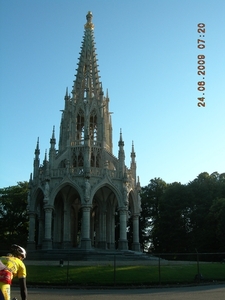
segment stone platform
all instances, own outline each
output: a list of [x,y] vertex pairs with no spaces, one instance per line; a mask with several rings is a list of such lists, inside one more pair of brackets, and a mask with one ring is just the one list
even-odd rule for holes
[[130,250],[124,251],[114,250],[116,251],[109,250],[105,250],[95,249],[91,250],[73,249],[68,250],[62,249],[56,249],[54,250],[45,250],[29,251],[27,254],[27,261],[61,261],[59,260],[68,261],[72,261],[79,262],[83,261],[92,262],[98,262],[103,261],[101,262],[110,261],[110,262],[117,261],[141,261],[158,260],[157,258],[146,254],[146,253],[132,251]]

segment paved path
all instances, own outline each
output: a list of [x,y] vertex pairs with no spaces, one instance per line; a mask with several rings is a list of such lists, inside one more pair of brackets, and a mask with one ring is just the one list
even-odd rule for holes
[[[134,289],[75,289],[61,289],[39,288],[41,289],[34,288],[30,288],[28,298],[30,300],[72,300],[74,299],[85,300],[143,300],[151,299],[152,300],[225,300],[225,283],[220,285],[202,286],[189,287],[169,288]],[[18,288],[12,288],[12,297],[16,297],[20,300]]]

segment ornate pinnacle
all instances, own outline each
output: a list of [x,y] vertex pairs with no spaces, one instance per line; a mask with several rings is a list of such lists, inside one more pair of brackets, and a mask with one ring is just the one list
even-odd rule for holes
[[87,22],[84,26],[85,29],[92,29],[93,31],[94,27],[94,24],[92,22],[92,18],[93,16],[91,11],[90,10],[86,16]]

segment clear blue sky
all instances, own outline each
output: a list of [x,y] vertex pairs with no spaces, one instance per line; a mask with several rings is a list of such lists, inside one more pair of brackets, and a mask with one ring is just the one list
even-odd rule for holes
[[[136,154],[137,170],[142,187],[147,185],[152,178],[159,177],[169,183],[176,181],[185,184],[197,177],[202,172],[225,172],[225,37],[225,0],[219,0],[182,0],[85,0],[81,1],[69,0],[0,0],[0,144],[0,187],[16,185],[18,181],[28,180],[33,168],[34,152],[38,136],[40,138],[41,162],[44,158],[45,150],[49,148],[53,125],[55,124],[57,144],[59,139],[60,110],[64,108],[64,97],[67,86],[71,92],[77,66],[87,12],[92,11],[99,69],[104,91],[108,89],[110,100],[110,111],[112,111],[114,155],[118,156],[118,141],[121,127],[125,145],[126,165],[130,167],[130,153],[133,140]],[[205,55],[205,107],[197,107],[197,99],[204,93],[197,90],[197,82],[202,80],[202,76],[197,75],[197,55]],[[197,47],[197,27],[197,23],[204,23],[206,30],[204,39],[206,47],[202,50]]]

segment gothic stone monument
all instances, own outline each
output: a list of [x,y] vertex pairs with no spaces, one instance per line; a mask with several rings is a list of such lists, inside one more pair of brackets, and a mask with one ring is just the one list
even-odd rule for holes
[[[140,188],[139,178],[136,180],[136,165],[134,147],[133,142],[131,148],[131,159],[130,168],[126,167],[125,162],[124,144],[121,131],[118,146],[118,158],[113,155],[111,115],[109,111],[109,98],[107,92],[105,97],[100,80],[95,50],[94,33],[94,26],[92,22],[92,13],[88,12],[81,49],[77,72],[71,94],[66,91],[65,98],[65,106],[62,112],[58,149],[56,149],[55,127],[53,129],[48,156],[46,152],[42,165],[40,159],[39,138],[36,145],[33,172],[30,177],[28,199],[29,221],[29,233],[28,250],[44,249],[43,250],[80,248],[84,251],[97,248],[108,249],[128,250],[127,229],[128,219],[132,220],[133,234],[132,250],[140,252],[139,235],[139,218],[141,207],[139,192]],[[116,223],[120,225],[116,234]]]

